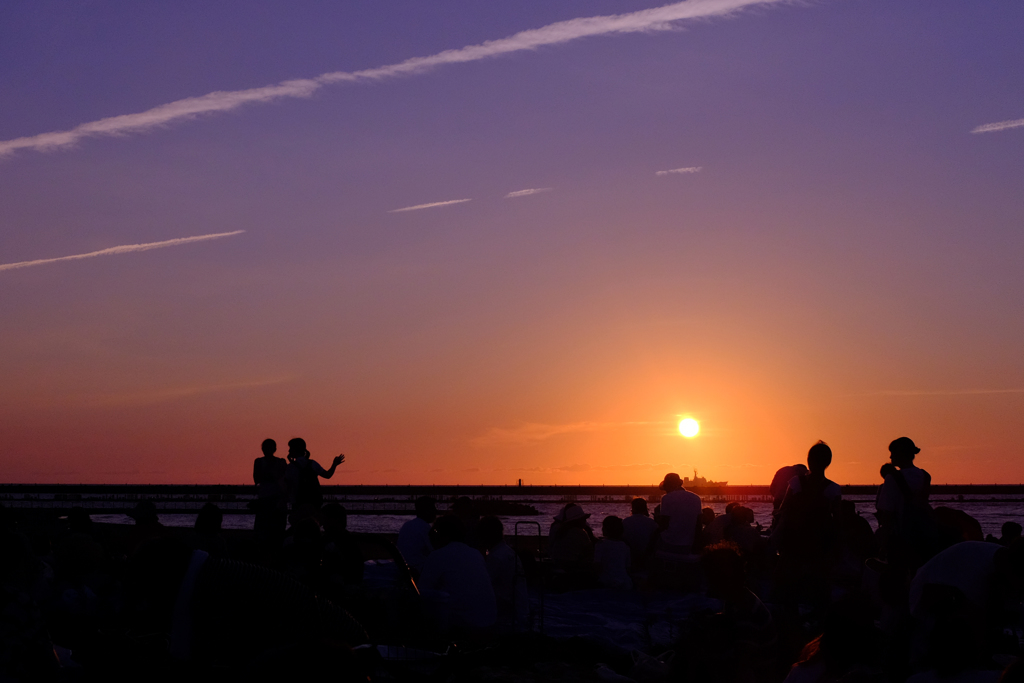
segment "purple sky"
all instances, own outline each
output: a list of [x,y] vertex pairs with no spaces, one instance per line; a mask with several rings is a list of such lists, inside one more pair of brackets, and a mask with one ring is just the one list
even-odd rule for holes
[[[821,437],[836,450],[832,479],[873,483],[890,439],[907,434],[922,446],[921,462],[939,482],[1024,481],[1024,126],[972,135],[978,125],[1024,119],[1024,3],[826,0],[754,6],[728,16],[679,22],[676,30],[597,36],[371,82],[327,84],[309,96],[252,104],[118,137],[92,137],[50,152],[24,148],[0,157],[0,264],[64,257],[116,247],[243,230],[239,235],[163,248],[0,271],[0,476],[9,481],[244,481],[262,438],[305,436],[316,459],[347,453],[343,482],[583,483],[657,482],[665,469],[762,484]],[[5,2],[0,8],[0,142],[48,133],[197,96],[390,65],[568,20],[659,8],[646,2],[259,3]],[[701,420],[702,435],[684,442],[673,427],[684,414]],[[462,199],[469,202],[396,213],[393,209]],[[551,190],[511,199],[505,195],[532,187]]]

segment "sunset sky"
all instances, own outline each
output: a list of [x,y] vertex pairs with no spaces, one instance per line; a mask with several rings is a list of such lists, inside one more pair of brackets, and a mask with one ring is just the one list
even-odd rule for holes
[[[303,436],[321,464],[343,451],[348,458],[331,483],[657,483],[667,470],[737,483],[767,483],[777,467],[803,460],[810,445],[823,438],[836,453],[829,477],[841,483],[875,483],[890,439],[910,435],[935,483],[1024,482],[1024,3],[932,0],[690,0],[670,6],[644,0],[592,0],[140,3],[13,0],[0,8],[0,479],[11,482],[246,483],[262,439]],[[683,416],[700,421],[700,435],[685,440],[675,427]]]

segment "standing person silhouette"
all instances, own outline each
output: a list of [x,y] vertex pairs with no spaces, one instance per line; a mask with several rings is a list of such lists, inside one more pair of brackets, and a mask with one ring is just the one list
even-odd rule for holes
[[261,544],[269,548],[278,548],[284,536],[287,520],[287,502],[288,494],[285,478],[288,465],[286,460],[275,456],[277,446],[275,440],[267,438],[260,444],[263,456],[255,459],[253,465],[253,478],[257,491],[255,506],[254,532]]
[[697,529],[697,525],[701,512],[701,500],[699,496],[684,489],[681,478],[675,473],[667,473],[659,486],[665,493],[660,502],[660,513],[662,530],[660,536],[660,545],[662,550],[677,554],[687,554],[692,551]]
[[292,516],[291,521],[293,525],[298,521],[315,516],[323,505],[323,496],[320,486],[319,478],[331,479],[338,466],[344,462],[345,456],[341,454],[335,457],[330,468],[325,470],[318,462],[311,459],[303,438],[293,438],[288,442],[289,452],[287,457],[289,462],[286,472],[286,478],[292,503]]
[[879,489],[876,501],[876,514],[880,527],[885,530],[886,550],[891,563],[904,565],[910,569],[915,569],[939,550],[938,533],[928,500],[931,478],[928,472],[915,466],[914,458],[921,451],[909,437],[899,437],[889,444],[891,467],[884,469],[884,482]]

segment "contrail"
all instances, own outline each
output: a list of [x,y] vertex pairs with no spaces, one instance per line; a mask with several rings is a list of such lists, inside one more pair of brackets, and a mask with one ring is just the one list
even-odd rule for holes
[[463,203],[471,201],[471,199],[461,199],[457,200],[452,200],[436,202],[418,205],[396,209],[388,211],[390,213],[404,212],[444,206]]
[[970,132],[975,134],[989,132],[995,132],[1018,127],[1024,126],[1024,119],[1019,119],[986,124],[976,127]]
[[533,195],[535,194],[549,192],[553,190],[553,188],[531,188],[522,190],[510,192],[504,197],[506,199],[511,198],[515,198]]
[[657,171],[655,176],[663,176],[671,174],[686,174],[697,173],[701,171],[703,167],[685,167],[676,169]]
[[788,3],[795,0],[686,0],[661,7],[622,14],[571,19],[520,32],[508,37],[440,52],[429,56],[412,58],[398,63],[354,72],[329,72],[313,78],[290,80],[258,88],[233,91],[218,91],[161,105],[143,112],[110,117],[82,124],[71,129],[0,141],[0,158],[21,149],[48,151],[68,147],[86,137],[113,136],[142,132],[177,121],[190,119],[205,114],[229,111],[246,104],[265,103],[279,99],[308,97],[325,85],[379,80],[423,73],[443,65],[470,62],[506,54],[560,44],[587,37],[627,33],[675,30],[681,21],[730,15],[747,7]]
[[180,238],[144,244],[126,245],[117,246],[97,251],[81,254],[45,259],[4,264],[0,264],[0,271],[10,270],[65,261],[77,260],[109,255],[145,251],[226,237],[245,233],[244,229],[230,232]]

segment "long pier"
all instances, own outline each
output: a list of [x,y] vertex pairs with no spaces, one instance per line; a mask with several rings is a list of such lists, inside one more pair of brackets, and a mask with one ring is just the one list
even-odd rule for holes
[[[162,513],[193,513],[209,502],[216,503],[226,514],[246,514],[251,512],[248,505],[255,497],[255,487],[251,485],[210,485],[0,484],[0,504],[14,509],[69,509],[78,505],[95,513],[125,513],[142,500],[151,500]],[[663,493],[654,485],[581,485],[577,486],[457,485],[323,485],[324,500],[342,502],[351,514],[411,514],[413,499],[429,495],[442,503],[461,496],[485,500],[507,500],[525,504],[561,502],[624,502],[639,496],[655,502]],[[986,496],[994,502],[1024,502],[1024,485],[932,485],[932,499],[966,496]],[[708,502],[767,502],[771,500],[768,485],[726,485],[689,488]],[[877,492],[878,485],[847,485],[842,487],[844,497],[873,497]]]

